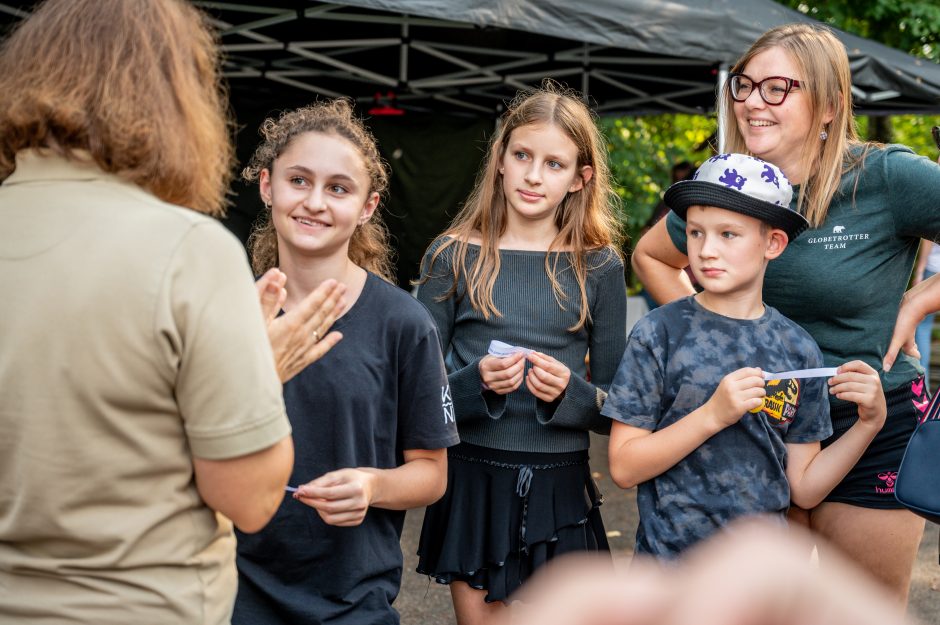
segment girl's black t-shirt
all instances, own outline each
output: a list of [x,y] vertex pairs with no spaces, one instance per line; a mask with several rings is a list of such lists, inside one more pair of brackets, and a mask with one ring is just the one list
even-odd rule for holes
[[[298,486],[336,469],[354,467],[393,468],[402,464],[404,449],[442,449],[458,442],[437,329],[422,305],[398,288],[370,273],[359,299],[332,328],[343,332],[343,338],[331,351],[284,385],[284,397],[293,430],[296,461],[289,485]],[[402,557],[399,543],[405,512],[370,508],[363,523],[356,527],[334,527],[322,522],[315,509],[286,496],[272,521],[258,534],[238,533],[239,590],[232,621],[235,625],[317,623],[361,625],[398,623],[398,614],[391,606],[400,588]]]

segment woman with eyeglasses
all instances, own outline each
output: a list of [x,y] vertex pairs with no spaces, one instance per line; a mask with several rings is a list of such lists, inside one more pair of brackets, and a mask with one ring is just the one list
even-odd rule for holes
[[[819,344],[828,366],[859,358],[879,370],[889,409],[886,424],[854,468],[820,506],[808,511],[791,511],[791,517],[807,523],[880,579],[902,603],[907,601],[912,568],[925,522],[899,505],[893,495],[895,477],[907,442],[927,405],[927,391],[914,344],[914,329],[925,314],[940,308],[940,282],[931,278],[905,294],[920,239],[937,240],[940,229],[940,166],[903,148],[859,141],[852,112],[851,77],[845,46],[828,30],[802,23],[777,27],[763,34],[735,65],[722,95],[729,152],[745,152],[778,165],[794,186],[795,208],[809,220],[811,228],[787,246],[785,253],[767,268],[764,291],[765,300],[806,329]],[[687,266],[685,224],[673,213],[639,240],[632,259],[635,271],[657,300],[664,302],[694,293],[682,269]],[[829,398],[834,434],[825,446],[849,429],[858,417],[854,404]]]

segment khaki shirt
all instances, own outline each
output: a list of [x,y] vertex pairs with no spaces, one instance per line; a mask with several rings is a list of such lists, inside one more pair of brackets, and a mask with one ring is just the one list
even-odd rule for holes
[[227,459],[264,449],[290,433],[279,384],[245,253],[236,239],[214,220],[165,202],[91,165],[29,151],[18,154],[16,171],[0,187],[0,490],[0,623],[228,623],[235,592],[234,539],[230,522],[204,505],[194,485],[192,458]]

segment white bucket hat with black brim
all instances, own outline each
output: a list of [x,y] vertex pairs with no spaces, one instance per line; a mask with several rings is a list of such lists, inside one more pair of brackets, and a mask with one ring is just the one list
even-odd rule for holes
[[807,220],[790,207],[792,196],[792,186],[779,168],[758,158],[741,154],[721,154],[707,160],[697,171],[692,180],[676,182],[665,192],[664,201],[678,216],[685,220],[688,208],[693,205],[712,206],[729,210],[753,217],[785,232],[790,242],[809,227]]

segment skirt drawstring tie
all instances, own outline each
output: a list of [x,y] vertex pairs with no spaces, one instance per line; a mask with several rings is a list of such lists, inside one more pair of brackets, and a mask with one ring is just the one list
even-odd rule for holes
[[523,499],[523,506],[520,527],[520,542],[522,552],[528,554],[528,547],[526,539],[527,512],[528,508],[528,496],[531,485],[533,474],[532,468],[528,465],[524,465],[519,468],[516,489],[516,494]]

